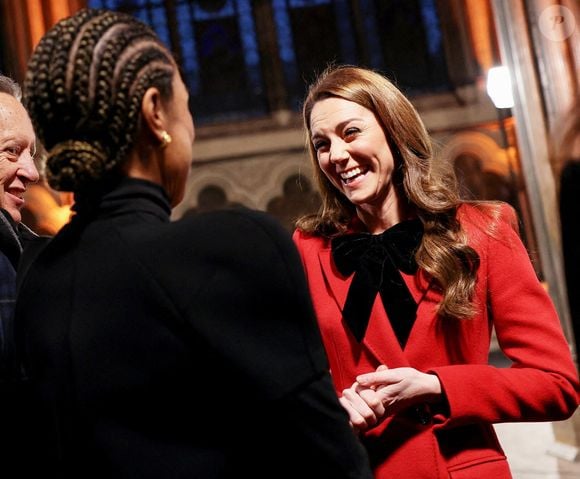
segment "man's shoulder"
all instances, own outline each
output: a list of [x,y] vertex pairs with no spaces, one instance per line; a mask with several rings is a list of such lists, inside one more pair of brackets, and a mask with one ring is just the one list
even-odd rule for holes
[[230,240],[235,238],[240,239],[247,235],[255,239],[263,236],[267,236],[275,238],[283,238],[287,240],[291,240],[291,235],[275,217],[268,213],[263,211],[240,206],[207,212],[200,213],[183,218],[175,222],[176,227],[181,228],[185,228],[194,232],[198,231],[211,232],[218,237],[229,237]]
[[29,227],[23,223],[19,223],[17,226],[17,233],[21,241],[31,241],[42,240],[46,241],[51,237],[44,235],[39,235]]

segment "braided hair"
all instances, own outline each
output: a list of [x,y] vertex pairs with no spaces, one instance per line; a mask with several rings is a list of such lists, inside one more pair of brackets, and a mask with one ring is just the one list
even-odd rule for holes
[[60,191],[76,191],[88,183],[100,180],[117,169],[126,157],[135,140],[140,123],[140,109],[143,96],[148,88],[156,86],[164,99],[172,96],[172,80],[177,68],[172,56],[153,31],[149,27],[132,16],[118,12],[96,9],[84,9],[60,21],[45,34],[32,54],[24,83],[24,103],[29,112],[38,137],[47,151],[46,175],[49,186]]

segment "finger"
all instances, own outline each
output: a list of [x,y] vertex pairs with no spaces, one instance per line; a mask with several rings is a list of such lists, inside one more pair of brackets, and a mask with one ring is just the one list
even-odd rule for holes
[[[342,397],[349,401],[352,408],[364,419],[365,425],[372,426],[376,424],[378,419],[374,410],[369,406],[364,398],[357,391],[359,386],[357,385],[343,391],[343,395]],[[372,402],[380,402],[380,399],[377,399]],[[368,390],[368,393],[374,393],[374,391]]]
[[398,395],[396,391],[395,392],[391,386],[385,386],[376,390],[385,410],[385,416],[391,416],[397,413],[401,408],[402,404]]
[[352,428],[357,432],[364,431],[368,429],[368,425],[364,417],[359,413],[357,409],[353,407],[349,400],[343,396],[339,398],[339,402],[346,411],[349,417],[349,421]]
[[374,387],[387,383],[388,385],[387,378],[388,380],[390,370],[386,367],[379,371],[367,373],[357,376],[356,381],[361,385],[367,388]]
[[369,408],[373,411],[376,418],[378,420],[384,416],[385,412],[385,408],[383,404],[381,395],[377,393],[374,389],[361,389],[359,392],[359,396],[365,401]]

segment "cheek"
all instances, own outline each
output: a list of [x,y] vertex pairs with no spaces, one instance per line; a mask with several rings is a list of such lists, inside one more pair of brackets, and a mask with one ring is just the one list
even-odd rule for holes
[[380,161],[381,167],[383,170],[387,172],[387,174],[392,175],[394,171],[395,168],[394,161],[393,157],[388,153],[382,157]]
[[166,189],[171,199],[171,203],[172,207],[173,207],[180,203],[184,196],[186,188],[188,175],[188,170],[185,170],[182,166],[175,168],[172,176],[166,185]]
[[394,166],[394,158],[392,152],[388,143],[383,136],[377,136],[374,142],[375,147],[374,151],[380,162],[384,167],[387,167],[391,170]]
[[188,179],[189,173],[191,166],[191,159],[192,151],[191,144],[185,140],[175,161],[175,176],[174,181],[176,185],[177,189],[184,189]]
[[317,158],[319,167],[325,174],[332,174],[335,170],[333,166],[326,156],[320,156]]
[[7,179],[13,176],[16,172],[19,166],[14,162],[8,159],[4,156],[0,155],[0,177],[3,179]]
[[324,175],[329,182],[334,188],[340,192],[342,192],[343,188],[343,185],[340,179],[336,174],[322,170]]
[[322,172],[332,183],[336,183],[335,173],[335,169],[331,163],[329,161],[322,159],[318,158],[318,163],[319,167]]

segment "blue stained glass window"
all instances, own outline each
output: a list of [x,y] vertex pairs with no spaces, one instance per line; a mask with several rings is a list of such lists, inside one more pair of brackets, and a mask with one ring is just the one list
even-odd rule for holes
[[272,0],[281,58],[283,63],[290,106],[295,109],[299,108],[307,85],[317,73],[333,62],[350,63],[357,63],[359,58],[357,48],[350,0]]
[[[258,44],[254,22],[251,0],[175,0],[171,2],[159,0],[89,0],[89,7],[115,9],[128,12],[153,27],[162,41],[175,51],[180,60],[185,82],[189,88],[192,107],[199,122],[210,121],[214,119],[252,116],[258,114],[263,115],[267,112]],[[167,21],[167,8],[173,8],[176,22],[172,36]],[[179,45],[171,44],[177,40]]]
[[295,64],[296,60],[294,51],[292,29],[291,31],[290,22],[287,5],[287,0],[273,0],[274,19],[275,21],[279,46],[279,53],[285,70],[286,76],[293,78],[296,74]]
[[407,93],[439,90],[448,88],[448,81],[440,37],[435,37],[438,26],[434,1],[412,0],[391,0],[387,2],[380,0],[374,0],[375,19],[377,26],[376,31],[382,57],[382,63],[379,67]]
[[201,86],[198,73],[199,71],[199,64],[194,31],[191,26],[193,23],[193,9],[191,3],[187,2],[182,2],[177,5],[177,28],[179,36],[181,40],[182,62],[182,67],[185,74],[185,81],[189,89],[190,95],[194,96],[199,94]]
[[292,39],[292,31],[289,10],[320,6],[322,5],[333,6],[334,14],[334,19],[340,33],[338,37],[338,47],[344,62],[353,63],[356,61],[355,45],[353,40],[354,36],[351,13],[348,0],[273,0],[274,13],[278,34],[280,44],[281,56],[284,60],[290,63],[295,62],[295,57]]
[[323,4],[327,4],[331,3],[331,0],[289,0],[289,6],[292,8],[296,8],[309,7],[318,5]]
[[156,6],[151,11],[149,24],[152,26],[162,41],[165,45],[169,46],[171,45],[170,40],[168,27],[166,18],[164,8],[160,6]]
[[345,63],[356,63],[358,57],[354,40],[355,36],[352,21],[352,17],[348,0],[335,0],[335,16],[339,33],[338,37],[342,60]]
[[292,43],[292,33],[290,29],[290,22],[288,16],[288,12],[286,8],[286,0],[273,0],[274,12],[273,13],[278,36],[279,48],[279,53],[282,60],[289,63],[295,61]]
[[421,12],[428,41],[427,44],[430,54],[435,55],[440,52],[442,44],[442,35],[439,26],[439,22],[435,4],[435,0],[421,0]]
[[87,5],[90,8],[101,8],[112,9],[116,9],[116,2],[113,0],[88,0]]
[[374,5],[374,0],[361,0],[359,5],[361,17],[363,19],[365,40],[367,45],[367,56],[368,66],[377,69],[383,65],[382,48],[380,44],[380,38],[377,30],[376,13]]
[[[330,63],[360,64],[383,71],[407,92],[447,88],[446,66],[436,0],[237,0],[88,0],[88,7],[116,9],[130,13],[152,26],[161,38],[175,53],[181,63],[184,79],[189,88],[192,107],[197,121],[201,123],[246,118],[268,114],[271,92],[275,91],[275,105],[299,110],[307,84]],[[279,57],[263,65],[261,54],[263,48]],[[271,14],[271,30],[263,27]],[[261,9],[268,2],[269,8]],[[273,73],[272,68],[282,69]]]
[[248,0],[238,0],[239,4],[239,22],[241,27],[242,39],[244,46],[244,52],[247,64],[250,65],[257,65],[260,61],[255,32],[255,28],[253,22],[251,6]]

